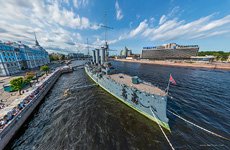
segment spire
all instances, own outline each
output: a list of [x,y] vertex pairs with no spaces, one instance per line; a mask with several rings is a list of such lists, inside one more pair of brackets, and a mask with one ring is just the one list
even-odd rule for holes
[[35,40],[35,44],[36,46],[40,46],[38,42],[36,37],[36,33],[34,31]]

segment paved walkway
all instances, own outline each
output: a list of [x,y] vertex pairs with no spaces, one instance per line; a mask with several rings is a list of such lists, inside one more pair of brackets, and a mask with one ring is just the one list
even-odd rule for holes
[[[0,109],[0,118],[2,118],[6,113],[7,115],[7,112],[18,105],[22,100],[23,99],[30,94],[31,91],[36,87],[35,85],[36,83],[34,82],[32,87],[28,86],[25,87],[22,91],[22,96],[21,94],[20,96],[18,91],[12,92],[5,92],[4,90],[0,96],[0,103],[4,105],[4,108]],[[45,76],[39,78],[39,82],[40,81],[47,75],[43,75]]]
[[[4,77],[0,77],[0,107],[3,105],[3,108],[0,108],[0,117],[1,118],[11,110],[19,104],[22,100],[23,99],[30,94],[30,93],[36,86],[36,80],[32,81],[32,87],[29,86],[29,85],[25,87],[22,91],[23,91],[21,96],[18,91],[12,92],[5,92],[3,88],[3,85],[5,85],[9,84],[10,80],[14,79],[12,78],[22,77],[27,73],[25,72],[12,76]],[[55,64],[49,64],[50,69],[50,73],[58,67],[62,66],[64,64],[59,64],[53,63]],[[46,76],[46,74],[43,75],[43,76],[38,79],[38,82],[42,81]],[[38,69],[36,70],[32,70],[35,71],[39,71]],[[31,69],[30,71],[32,71]]]

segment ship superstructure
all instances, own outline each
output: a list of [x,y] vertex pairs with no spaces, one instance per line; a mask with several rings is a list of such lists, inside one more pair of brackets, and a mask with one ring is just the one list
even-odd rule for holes
[[166,115],[167,98],[167,94],[166,92],[151,84],[141,80],[136,76],[133,77],[128,75],[119,73],[115,73],[115,69],[112,67],[111,63],[107,62],[107,57],[106,59],[108,49],[108,45],[106,42],[104,46],[100,48],[102,49],[97,49],[93,50],[92,62],[85,65],[85,70],[89,77],[101,87],[108,92],[127,105],[148,118],[158,123],[166,129],[170,130],[168,123],[168,119]]

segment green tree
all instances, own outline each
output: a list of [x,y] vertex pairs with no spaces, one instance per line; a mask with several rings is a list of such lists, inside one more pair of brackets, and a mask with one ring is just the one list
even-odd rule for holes
[[33,80],[35,80],[36,79],[38,83],[38,79],[37,74],[38,73],[31,71],[26,73],[26,77],[29,76],[33,76],[32,79]]
[[65,55],[62,54],[61,56],[61,60],[65,60],[66,59]]
[[14,90],[20,91],[19,92],[20,96],[21,95],[21,91],[23,87],[24,83],[23,78],[21,77],[13,79],[10,81],[10,84]]
[[57,55],[51,54],[49,55],[50,61],[55,61],[59,60],[59,57]]
[[31,82],[34,76],[32,75],[26,75],[24,79],[24,81],[25,83],[30,85],[31,88],[32,86]]
[[43,66],[42,67],[41,65],[40,70],[45,72],[46,74],[47,75],[48,75],[49,67],[46,65]]
[[218,51],[202,51],[198,53],[198,57],[199,56],[211,55],[216,56],[216,60],[226,61],[227,60],[229,55],[230,55],[230,52]]

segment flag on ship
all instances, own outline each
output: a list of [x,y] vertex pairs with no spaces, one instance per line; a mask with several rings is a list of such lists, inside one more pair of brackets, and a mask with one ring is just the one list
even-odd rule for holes
[[176,82],[170,73],[169,82],[168,80],[168,85],[165,91],[166,91],[167,95],[168,94],[170,83],[173,83],[171,84],[176,85]]
[[170,75],[169,81],[173,84],[176,85],[176,82],[173,78],[171,74]]

